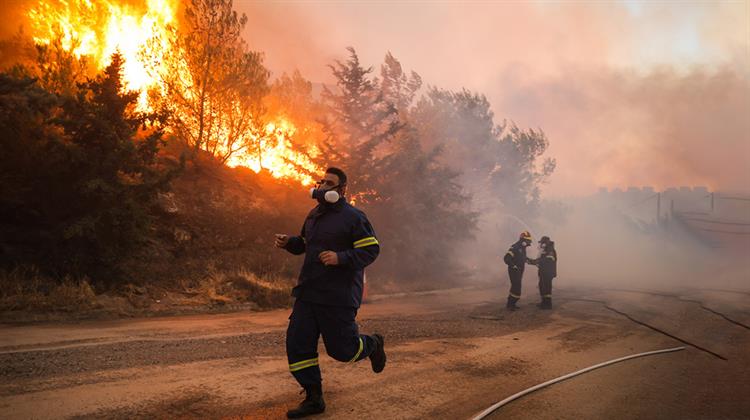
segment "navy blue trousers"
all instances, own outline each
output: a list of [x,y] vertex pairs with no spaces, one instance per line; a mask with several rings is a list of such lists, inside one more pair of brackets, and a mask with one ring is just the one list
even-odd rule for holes
[[508,304],[513,305],[521,298],[522,286],[523,270],[513,269],[509,267],[508,270],[511,285],[508,297]]
[[358,308],[323,305],[301,301],[297,299],[294,304],[289,320],[286,339],[286,347],[289,366],[291,373],[302,386],[320,384],[322,380],[318,360],[318,339],[322,335],[327,354],[337,361],[353,363],[369,356],[374,349],[375,343],[372,338],[366,335],[360,335],[355,319]]

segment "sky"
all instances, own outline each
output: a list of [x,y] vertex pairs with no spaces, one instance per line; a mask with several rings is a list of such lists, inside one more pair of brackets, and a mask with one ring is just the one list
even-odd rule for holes
[[705,2],[675,1],[433,2],[339,2],[263,2],[235,0],[235,8],[250,18],[244,34],[252,49],[264,51],[266,63],[275,75],[296,69],[313,82],[329,83],[332,79],[327,66],[335,60],[345,58],[348,45],[355,48],[363,64],[378,68],[389,51],[408,69],[419,73],[427,85],[456,90],[464,88],[485,94],[492,103],[497,122],[510,119],[521,127],[543,129],[550,141],[548,155],[557,159],[558,168],[543,191],[550,197],[585,195],[603,187],[653,186],[657,188],[700,185],[723,191],[750,191],[750,1]]

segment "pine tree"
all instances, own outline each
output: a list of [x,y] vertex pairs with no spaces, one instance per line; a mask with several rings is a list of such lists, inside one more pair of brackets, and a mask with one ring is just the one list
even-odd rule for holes
[[[383,251],[392,253],[393,258],[407,257],[410,261],[419,261],[419,264],[391,265],[399,269],[392,274],[408,279],[427,280],[432,287],[441,282],[455,282],[461,279],[464,268],[454,249],[473,236],[476,224],[476,216],[467,204],[471,201],[471,197],[458,182],[460,173],[441,162],[443,147],[438,145],[428,149],[423,145],[424,135],[412,122],[415,96],[421,86],[421,77],[413,71],[408,78],[397,59],[388,53],[381,68],[380,88],[384,97],[398,109],[398,115],[403,127],[394,137],[385,160],[384,171],[387,181],[379,186],[383,196],[389,198],[372,204],[376,214],[385,214],[384,219],[396,222],[388,226],[383,233],[392,239],[390,248]],[[453,245],[449,247],[435,245],[440,243]]]
[[471,237],[475,223],[475,216],[465,204],[468,198],[456,181],[458,173],[438,162],[440,147],[425,152],[420,140],[422,133],[410,124],[410,113],[416,93],[421,86],[421,78],[414,72],[408,78],[404,73],[399,62],[389,53],[381,69],[381,80],[371,76],[372,68],[363,68],[354,50],[350,49],[350,57],[345,63],[338,62],[332,68],[337,84],[338,91],[326,90],[323,95],[330,116],[326,123],[328,140],[321,158],[321,165],[332,164],[339,165],[348,172],[355,204],[365,210],[374,224],[383,244],[380,264],[373,268],[374,277],[385,276],[414,284],[423,281],[432,286],[445,281],[454,281],[462,266],[451,248],[435,245],[442,243],[458,244]]
[[39,87],[36,79],[25,76],[17,76],[0,72],[0,151],[0,205],[0,263],[4,266],[33,262],[34,254],[41,248],[49,250],[49,241],[54,239],[51,232],[54,222],[46,217],[45,211],[54,199],[55,190],[48,185],[49,181],[59,179],[61,165],[67,158],[67,141],[60,128],[53,121],[59,112],[59,100],[57,96]]
[[[171,39],[171,54],[166,59],[166,65],[160,62],[152,62],[149,66],[165,84],[165,90],[151,94],[168,112],[171,117],[170,125],[175,131],[178,137],[196,150],[208,151],[222,161],[226,161],[232,156],[243,151],[254,152],[263,134],[263,98],[268,92],[268,79],[271,73],[263,66],[263,54],[250,50],[240,35],[247,22],[247,17],[234,11],[232,0],[192,0],[185,8],[185,20],[181,25],[182,30]],[[166,71],[153,70],[166,67]]]
[[336,80],[336,91],[324,87],[323,98],[328,117],[324,122],[324,130],[326,138],[321,147],[322,153],[318,160],[321,166],[335,164],[346,168],[351,177],[349,188],[350,195],[360,202],[365,202],[377,199],[377,190],[372,188],[376,181],[375,176],[382,172],[382,149],[402,127],[395,106],[385,101],[376,81],[371,78],[372,68],[363,68],[353,47],[348,49],[350,58],[345,62],[338,61],[330,67]]
[[[114,54],[110,65],[100,75],[80,85],[75,97],[58,97],[39,88],[34,80],[13,80],[4,75],[1,90],[2,97],[2,131],[18,132],[14,154],[4,158],[15,162],[14,173],[4,173],[15,193],[11,194],[16,210],[8,210],[24,221],[19,225],[31,242],[8,248],[20,249],[31,244],[36,248],[33,253],[11,252],[18,257],[15,261],[33,263],[54,274],[86,274],[98,279],[115,279],[118,274],[118,265],[139,246],[146,236],[151,217],[150,211],[158,192],[166,189],[177,168],[164,168],[157,159],[163,133],[152,126],[156,116],[135,112],[137,92],[123,92],[121,55]],[[11,106],[26,103],[28,116],[19,118]]]
[[490,103],[485,96],[464,90],[456,92],[432,88],[418,103],[414,111],[414,123],[423,134],[422,138],[427,146],[443,146],[449,159],[444,160],[451,168],[462,172],[460,179],[463,184],[469,186],[471,194],[478,198],[478,208],[484,211],[500,208],[523,215],[534,215],[539,205],[539,187],[554,171],[555,163],[553,159],[539,160],[548,147],[548,141],[542,130],[521,130],[511,122],[495,123]]
[[416,94],[422,86],[422,79],[417,73],[412,71],[408,77],[405,73],[399,61],[389,52],[385,56],[384,62],[381,66],[381,77],[380,88],[385,100],[393,104],[399,112],[402,120],[405,118],[413,104]]

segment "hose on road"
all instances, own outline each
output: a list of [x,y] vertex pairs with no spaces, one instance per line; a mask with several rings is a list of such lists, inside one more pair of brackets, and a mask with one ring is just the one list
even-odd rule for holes
[[548,386],[596,369],[631,359],[652,355],[664,353],[680,351],[686,349],[684,347],[671,348],[635,354],[604,362],[567,374],[543,383],[533,386],[515,394],[491,406],[474,417],[473,420],[479,420],[483,419],[501,407],[514,400],[540,389]]

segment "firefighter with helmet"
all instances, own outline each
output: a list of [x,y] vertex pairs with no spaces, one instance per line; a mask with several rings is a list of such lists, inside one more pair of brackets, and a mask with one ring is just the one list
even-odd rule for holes
[[514,311],[518,309],[516,305],[521,296],[522,282],[522,278],[527,260],[526,253],[526,248],[531,245],[532,241],[531,235],[527,230],[520,234],[518,241],[512,245],[504,257],[504,261],[508,267],[508,271],[511,284],[506,306],[508,310]]
[[552,309],[552,281],[557,275],[556,267],[557,263],[557,255],[554,242],[548,236],[544,236],[539,240],[540,253],[539,257],[535,259],[528,259],[527,263],[534,265],[538,267],[539,283],[539,290],[541,298],[541,303],[537,306],[542,309]]

